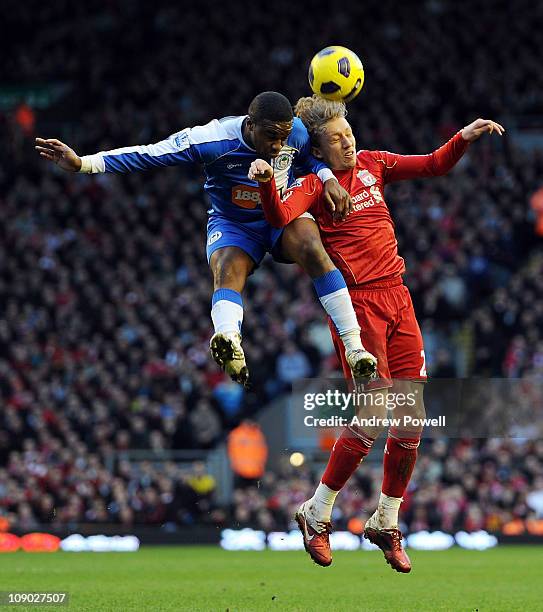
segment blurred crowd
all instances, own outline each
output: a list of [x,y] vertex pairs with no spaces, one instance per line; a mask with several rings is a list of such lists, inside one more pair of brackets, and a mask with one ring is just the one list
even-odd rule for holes
[[475,347],[475,371],[483,375],[487,373],[491,375],[499,372],[509,378],[527,377],[533,380],[541,381],[543,370],[543,337],[542,333],[543,309],[543,254],[538,252],[530,260],[528,265],[513,273],[508,284],[497,289],[490,300],[476,310],[473,315]]
[[[503,530],[516,521],[543,520],[543,441],[511,440],[496,439],[478,440],[457,439],[449,441],[441,440],[423,443],[417,464],[400,512],[401,528],[406,532],[442,530],[451,533],[459,530],[476,531],[482,529],[495,532]],[[321,473],[313,467],[294,468],[285,463],[282,470],[267,473],[257,487],[236,490],[234,497],[234,521],[236,526],[250,526],[268,530],[284,530],[295,527],[293,517],[300,504],[312,496]],[[370,459],[364,462],[337,497],[332,517],[334,528],[358,530],[377,507],[382,481],[382,463]],[[373,453],[383,453],[378,448]]]
[[[21,452],[13,452],[4,467],[0,468],[0,506],[4,520],[21,530],[32,531],[43,525],[55,528],[83,523],[115,523],[126,528],[139,524],[158,525],[165,530],[175,531],[178,527],[202,523],[217,526],[250,527],[267,530],[287,530],[293,527],[293,515],[300,504],[312,495],[320,474],[321,465],[315,463],[295,468],[285,462],[279,470],[266,472],[258,481],[246,481],[236,489],[230,507],[219,507],[214,498],[217,482],[207,471],[204,463],[198,461],[181,466],[173,461],[154,464],[151,460],[138,462],[122,459],[108,470],[99,456],[74,439],[70,448],[62,447],[56,438],[43,445],[28,439]],[[543,441],[493,439],[484,440],[465,439],[424,441],[416,468],[402,506],[401,527],[404,531],[439,530],[450,532],[461,530],[505,531],[518,521],[543,521]],[[369,456],[338,496],[332,518],[335,528],[356,530],[372,513],[378,501],[382,479],[382,464]]]
[[128,528],[138,525],[159,526],[166,531],[175,531],[180,526],[190,526],[198,522],[225,524],[225,510],[217,507],[213,500],[216,484],[214,477],[208,473],[204,461],[180,464],[174,461],[131,461],[121,458],[111,466],[104,463],[99,455],[90,451],[83,443],[73,439],[71,448],[63,447],[58,439],[51,439],[45,444],[26,439],[22,451],[13,452],[0,469],[0,512],[3,528],[32,532],[46,525],[48,529],[76,528],[81,524],[115,524]]
[[[109,506],[132,508],[134,518],[146,521],[137,500],[181,494],[183,478],[170,472],[172,485],[155,473],[152,494],[126,470],[108,474],[103,460],[107,453],[132,449],[212,448],[240,418],[254,413],[300,377],[330,373],[337,368],[323,314],[307,278],[295,267],[266,262],[250,279],[245,295],[244,345],[254,385],[249,393],[227,380],[209,358],[211,278],[205,260],[206,202],[199,168],[177,168],[121,177],[70,175],[39,159],[33,149],[33,136],[60,137],[82,154],[120,146],[157,141],[184,127],[226,115],[244,113],[251,98],[262,89],[283,90],[293,100],[308,93],[304,75],[311,56],[321,47],[338,42],[356,50],[365,62],[367,85],[348,111],[361,147],[387,149],[402,153],[428,153],[476,116],[491,117],[511,128],[529,126],[543,106],[540,62],[543,40],[534,29],[543,7],[527,3],[430,1],[420,4],[421,15],[391,0],[340,7],[331,2],[295,3],[279,0],[263,11],[243,2],[205,0],[196,7],[159,0],[151,4],[124,0],[74,4],[8,1],[3,8],[5,30],[0,97],[0,299],[0,465],[7,466],[1,477],[0,505],[17,520],[45,515],[52,500],[59,517],[111,516]],[[406,277],[424,333],[429,370],[432,375],[541,376],[543,365],[541,277],[543,262],[527,198],[541,186],[543,152],[519,149],[512,139],[492,137],[476,143],[448,177],[393,185],[386,193],[408,269]],[[55,488],[55,481],[66,479],[71,465],[80,472],[73,477],[85,489],[84,471],[100,473],[85,490]]]

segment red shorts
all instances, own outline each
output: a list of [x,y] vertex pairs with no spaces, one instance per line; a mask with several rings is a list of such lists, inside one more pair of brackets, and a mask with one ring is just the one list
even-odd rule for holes
[[[409,291],[400,278],[363,286],[359,288],[348,288],[361,330],[361,337],[364,348],[378,359],[378,376],[380,380],[370,384],[370,388],[392,387],[392,379],[399,379],[423,382],[427,380],[425,359],[422,335],[415,314]],[[332,338],[346,378],[350,380],[352,375],[345,358],[344,347],[333,323],[329,320]]]

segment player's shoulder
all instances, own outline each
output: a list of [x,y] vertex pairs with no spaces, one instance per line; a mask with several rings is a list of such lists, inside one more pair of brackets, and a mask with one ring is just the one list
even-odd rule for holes
[[359,162],[374,161],[376,158],[376,153],[380,153],[378,151],[368,150],[363,149],[358,151],[357,152],[357,158]]
[[244,117],[226,117],[222,119],[214,119],[203,125],[199,125],[184,129],[172,136],[176,150],[181,151],[190,147],[198,151],[201,161],[206,164],[210,164],[222,156],[236,151],[239,147],[242,141],[241,136],[241,125]]
[[369,150],[359,150],[357,153],[357,164],[359,167],[380,173],[387,167],[387,151]]
[[294,117],[292,129],[288,139],[289,144],[297,148],[301,148],[309,139],[309,135],[305,126],[302,121],[299,117]]
[[241,116],[230,116],[224,117],[218,120],[218,124],[219,124],[222,131],[226,138],[231,139],[235,139],[242,140],[242,132],[243,122],[247,116],[242,114]]
[[241,136],[241,126],[244,116],[236,116],[234,117],[227,117],[220,119],[214,119],[206,124],[192,127],[189,131],[189,138],[192,144],[201,144],[225,141],[231,141],[240,140]]

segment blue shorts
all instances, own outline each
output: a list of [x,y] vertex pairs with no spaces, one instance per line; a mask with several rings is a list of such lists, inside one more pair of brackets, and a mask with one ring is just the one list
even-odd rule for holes
[[271,253],[276,260],[286,262],[279,255],[279,240],[284,229],[277,229],[268,224],[264,219],[250,222],[244,222],[234,221],[214,213],[209,216],[207,227],[207,245],[206,249],[208,263],[214,251],[226,247],[237,247],[246,252],[258,266],[267,252]]

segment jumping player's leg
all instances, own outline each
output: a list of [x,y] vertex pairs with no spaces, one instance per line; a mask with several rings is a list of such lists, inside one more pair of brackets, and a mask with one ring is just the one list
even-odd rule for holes
[[[379,425],[375,427],[361,427],[357,425],[350,425],[344,429],[334,445],[325,471],[313,497],[302,504],[295,517],[304,536],[304,541],[307,551],[315,562],[324,566],[330,565],[332,559],[329,541],[329,534],[331,530],[331,518],[334,502],[340,491],[368,454],[382,429]],[[386,321],[377,316],[371,317],[371,304],[364,301],[355,303],[356,312],[363,328],[363,342],[373,354],[378,355],[378,380],[369,384],[378,387],[368,391],[364,403],[356,416],[382,418],[386,416],[385,408],[386,404],[387,386],[391,384],[386,355],[386,344],[387,326]],[[350,369],[345,354],[345,350],[334,325],[330,324],[332,338],[346,378],[350,378]]]
[[400,419],[402,427],[390,428],[385,449],[384,464],[384,477],[381,498],[378,510],[380,524],[387,528],[398,527],[398,513],[402,498],[411,477],[415,464],[423,427],[413,425],[404,418],[422,419],[426,416],[423,395],[426,376],[423,338],[417,321],[408,289],[403,285],[394,289],[398,303],[399,317],[394,330],[389,339],[387,348],[389,366],[394,383],[393,390],[396,395],[408,397],[410,401],[395,407],[394,416]]
[[424,418],[425,413],[423,399],[423,383],[406,380],[395,380],[392,392],[397,396],[415,398],[415,406],[397,405],[394,411],[394,418],[400,420],[401,425],[390,429],[385,446],[383,466],[384,476],[377,509],[365,524],[364,536],[382,549],[387,562],[398,572],[407,573],[411,571],[411,561],[402,546],[402,535],[399,529],[399,509],[414,469],[422,431],[422,427],[405,425],[404,417],[408,415],[418,419]]
[[[375,440],[383,430],[382,426],[366,426],[362,427],[356,424],[352,424],[345,427],[334,445],[327,465],[315,494],[312,498],[314,513],[318,520],[326,522],[330,521],[334,502],[338,494],[369,453]],[[358,410],[357,416],[364,419],[374,417],[379,421],[386,417],[386,405],[388,389],[375,389],[364,393],[365,407]]]
[[423,419],[425,415],[423,394],[426,377],[424,352],[422,335],[416,319],[408,289],[403,285],[392,290],[397,301],[399,314],[394,331],[391,335],[387,346],[390,371],[394,380],[393,391],[396,397],[408,398],[409,401],[397,402],[394,412],[394,417],[400,420],[400,426],[390,428],[386,442],[383,466],[384,474],[380,498],[377,509],[367,522],[365,528],[365,536],[383,549],[386,559],[395,570],[402,572],[409,572],[411,568],[409,559],[401,547],[401,534],[398,527],[400,507],[415,466],[422,432],[422,427],[404,418]]
[[256,232],[226,219],[216,217],[209,220],[208,227],[207,254],[214,281],[214,291],[212,299],[211,315],[215,332],[210,341],[210,350],[214,359],[220,366],[234,381],[247,386],[249,375],[241,342],[241,330],[243,318],[243,303],[241,295],[248,277],[265,254],[264,239]]
[[282,256],[299,264],[306,273],[312,278],[319,300],[334,323],[345,349],[350,368],[356,381],[364,381],[374,375],[376,368],[376,360],[364,349],[360,337],[360,328],[344,278],[325,251],[317,225],[311,217],[301,217],[288,224],[282,234],[280,246]]
[[[313,496],[301,505],[296,514],[295,518],[304,536],[305,547],[313,560],[320,565],[326,566],[331,564],[332,556],[329,538],[333,507],[337,496],[371,450],[374,442],[381,432],[382,427],[362,427],[353,424],[344,428],[341,434],[335,443],[330,455],[328,463],[320,482]],[[386,416],[385,410],[387,389],[371,390],[366,395],[367,405],[374,407],[357,415],[369,418],[375,415],[379,420]],[[381,400],[378,396],[384,396]]]
[[[314,496],[316,517],[320,520],[329,521],[334,501],[337,495],[371,450],[374,441],[382,431],[382,427],[378,425],[374,427],[362,427],[356,424],[345,427],[333,448],[320,484]],[[375,387],[364,391],[364,402],[360,402],[357,414],[359,418],[368,418],[374,416],[378,419],[386,418],[386,411],[388,388],[391,384],[386,353],[386,322],[376,319],[364,321],[367,325],[371,324],[371,333],[364,333],[364,342],[370,349],[372,353],[379,355],[378,366],[378,379],[367,385]],[[335,328],[331,325],[333,343],[341,363],[345,377],[349,378],[349,366],[346,355]],[[361,310],[357,303],[357,314]]]
[[394,412],[394,417],[401,420],[402,425],[389,429],[384,456],[384,475],[381,495],[377,512],[380,526],[384,528],[397,528],[399,508],[413,472],[417,458],[417,451],[422,433],[422,426],[411,424],[404,418],[408,416],[418,420],[425,418],[425,410],[423,397],[424,383],[407,380],[395,380],[393,390],[396,397],[407,397],[413,400],[413,404],[397,406]]
[[[320,482],[311,498],[302,504],[296,513],[295,518],[304,537],[304,544],[307,551],[316,564],[327,566],[332,563],[332,554],[328,535],[332,532],[331,520],[333,508],[336,498],[341,490],[369,453],[375,440],[379,435],[381,428],[362,428],[356,425],[345,427],[333,447],[325,470]],[[388,390],[376,390],[368,393],[374,397],[381,394],[386,394]],[[375,398],[374,403],[380,406],[385,404]],[[385,415],[378,412],[375,416],[381,418]],[[370,417],[370,413],[363,415]]]
[[212,298],[211,315],[215,332],[210,342],[210,349],[214,359],[234,381],[247,386],[249,378],[249,374],[241,344],[241,330],[243,318],[243,303],[241,293],[245,285],[247,277],[252,271],[255,265],[252,259],[243,251],[237,247],[226,247],[215,251],[210,258],[210,265],[214,280],[214,292]]
[[[247,278],[255,268],[255,263],[245,252],[238,247],[229,246],[214,251],[210,259],[210,267],[213,275],[214,289],[212,315],[215,331],[229,332],[231,331],[240,332],[243,318],[243,308],[241,300],[241,293],[244,289]],[[233,308],[228,306],[234,304]]]

